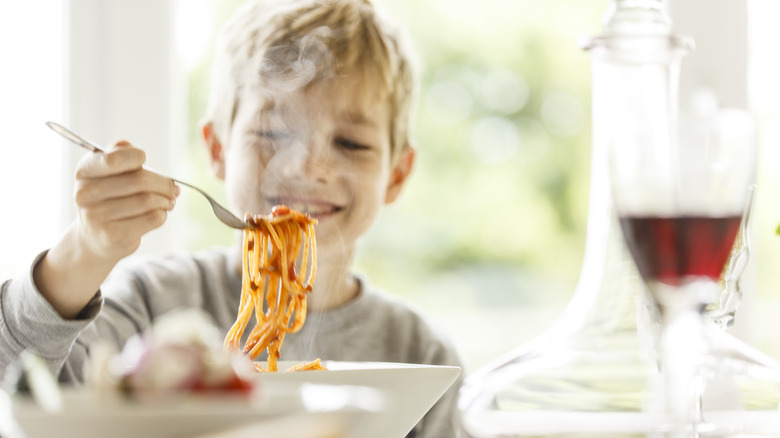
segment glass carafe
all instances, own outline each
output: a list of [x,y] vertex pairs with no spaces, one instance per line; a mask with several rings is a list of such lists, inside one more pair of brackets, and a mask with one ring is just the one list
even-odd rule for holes
[[[593,136],[588,221],[584,262],[574,295],[558,321],[537,338],[469,375],[461,391],[460,406],[464,430],[474,438],[536,436],[662,436],[669,431],[665,418],[654,408],[658,403],[659,373],[656,340],[659,317],[655,304],[644,294],[644,287],[623,242],[620,229],[611,206],[607,142],[627,129],[646,133],[648,144],[666,135],[677,115],[677,84],[682,57],[692,48],[692,40],[672,33],[672,24],[660,0],[613,0],[604,18],[604,35],[589,39],[584,47],[592,53]],[[702,402],[710,409],[689,436],[726,436],[733,433],[780,435],[780,425],[777,421],[779,367],[776,362],[712,325],[712,337],[719,347],[709,353]],[[613,121],[624,120],[620,127]]]

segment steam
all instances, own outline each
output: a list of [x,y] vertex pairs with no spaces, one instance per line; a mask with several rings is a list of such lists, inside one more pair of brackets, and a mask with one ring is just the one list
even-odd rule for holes
[[[312,158],[312,136],[317,135],[317,113],[315,109],[286,104],[286,99],[296,92],[306,91],[310,87],[334,79],[339,73],[342,47],[334,47],[333,40],[337,33],[342,31],[338,27],[319,26],[301,38],[291,35],[283,36],[272,43],[246,72],[252,77],[242,83],[255,87],[263,96],[265,111],[258,116],[268,118],[257,122],[259,126],[265,126],[280,136],[274,139],[268,166],[299,166],[303,169],[302,163]],[[291,360],[310,360],[318,349],[317,345],[320,329],[331,317],[310,307],[305,324],[301,331],[282,347],[282,357]],[[264,189],[269,192],[295,192],[300,181],[280,178],[270,178],[263,181]],[[319,275],[315,283],[315,294],[332,293],[332,285],[326,284],[329,279]],[[329,239],[334,239],[333,247],[342,248],[343,244],[339,238],[331,235]],[[317,258],[321,269],[328,259],[322,255]],[[265,352],[257,359],[264,360],[268,357]],[[321,153],[331,153],[327,148]],[[340,262],[342,257],[336,257]]]
[[[265,112],[260,116],[266,119],[258,121],[258,125],[269,127],[279,136],[273,140],[273,155],[270,160],[280,162],[282,166],[303,168],[303,163],[312,159],[312,154],[310,141],[315,132],[318,123],[314,114],[307,113],[311,108],[285,104],[288,97],[293,94],[306,91],[309,87],[329,80],[337,75],[338,65],[338,57],[331,46],[334,30],[327,26],[318,26],[301,37],[290,35],[280,37],[265,50],[257,68],[248,70],[255,75],[253,81],[264,98]],[[275,184],[283,185],[285,181],[266,181],[268,189]]]
[[322,80],[330,76],[334,69],[334,61],[325,42],[331,35],[331,30],[324,25],[315,29],[296,42],[288,42],[272,46],[268,49],[263,59],[260,69],[261,76],[270,82],[266,86],[279,91],[292,92],[303,88],[317,79]]

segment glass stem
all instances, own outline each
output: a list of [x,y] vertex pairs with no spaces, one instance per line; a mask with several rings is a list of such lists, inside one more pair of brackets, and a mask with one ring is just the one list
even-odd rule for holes
[[672,309],[666,308],[664,312],[660,347],[661,353],[663,383],[662,387],[664,412],[670,422],[671,436],[691,436],[695,433],[696,425],[701,421],[701,398],[703,391],[703,384],[700,371],[704,355],[704,330],[703,319],[697,309]]

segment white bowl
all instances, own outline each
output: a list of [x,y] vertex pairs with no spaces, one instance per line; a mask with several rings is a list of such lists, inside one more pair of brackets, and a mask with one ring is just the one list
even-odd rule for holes
[[[260,431],[281,427],[291,437],[403,438],[459,376],[461,370],[456,367],[366,362],[323,362],[329,370],[291,373],[274,373],[258,374],[258,384],[252,396],[228,395],[188,395],[172,400],[141,402],[115,395],[109,396],[86,389],[65,389],[62,393],[62,409],[57,413],[46,412],[26,396],[14,396],[14,415],[28,438],[43,438],[138,437],[155,438],[207,436],[218,437],[259,436]],[[279,362],[279,370],[288,369],[293,363]],[[312,430],[333,432],[326,435],[312,434]]]

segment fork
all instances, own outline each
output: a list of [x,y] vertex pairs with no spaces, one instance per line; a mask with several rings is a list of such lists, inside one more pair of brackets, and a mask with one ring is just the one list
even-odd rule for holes
[[[146,169],[166,178],[170,179],[176,183],[186,186],[196,191],[205,197],[210,204],[213,212],[219,220],[230,227],[237,229],[244,229],[249,227],[249,224],[240,219],[220,204],[205,191],[193,185],[171,177],[163,175],[157,172],[145,167]],[[95,144],[85,139],[59,124],[48,120],[45,124],[54,131],[66,139],[75,144],[94,152],[104,153],[103,149]]]

